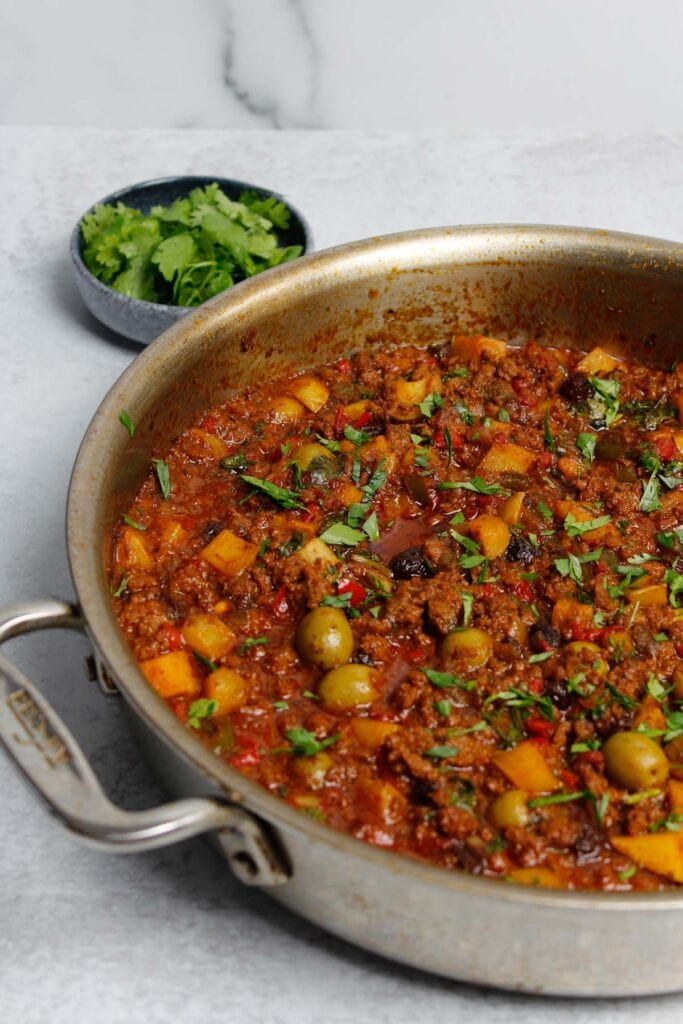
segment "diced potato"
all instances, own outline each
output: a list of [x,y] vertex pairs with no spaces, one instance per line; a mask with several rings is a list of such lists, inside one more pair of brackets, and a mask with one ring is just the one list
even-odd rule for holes
[[589,658],[593,670],[601,676],[606,676],[609,672],[609,665],[601,656],[601,650],[597,644],[589,641],[575,641],[566,645],[564,652],[567,658],[567,666],[571,676],[582,670]]
[[259,550],[258,545],[247,541],[226,529],[218,534],[201,552],[202,557],[226,576],[233,576],[237,575],[252,565],[256,558]]
[[225,457],[228,453],[229,449],[225,442],[214,434],[197,428],[190,428],[188,434],[202,447],[209,453],[217,459]]
[[573,484],[586,474],[583,466],[577,458],[573,456],[563,456],[558,459],[557,467],[559,471],[569,483]]
[[501,751],[493,755],[492,761],[499,769],[513,784],[517,788],[529,793],[539,793],[550,792],[558,788],[559,784],[549,767],[537,745],[530,741],[523,741],[510,750]]
[[356,420],[368,410],[370,403],[368,399],[362,399],[344,406],[344,415],[352,422]]
[[581,603],[571,598],[560,598],[554,603],[551,619],[551,625],[566,636],[574,627],[589,628],[592,624],[594,608],[590,605]]
[[362,782],[359,787],[359,805],[370,811],[373,817],[389,825],[403,813],[406,803],[405,798],[398,788],[388,781],[374,780]]
[[312,376],[305,376],[294,380],[291,384],[289,388],[290,393],[310,411],[315,412],[319,411],[325,404],[329,397],[329,390],[325,384],[317,378]]
[[382,460],[384,460],[384,470],[389,475],[395,470],[397,462],[397,456],[395,452],[390,450],[386,435],[378,435],[370,441],[365,443],[358,448],[359,455],[363,463],[369,462],[376,465]]
[[509,871],[507,877],[515,883],[524,885],[558,889],[564,888],[564,884],[558,874],[551,869],[542,866],[534,867],[514,868]]
[[641,725],[649,729],[666,729],[666,722],[661,704],[653,697],[647,693],[640,703],[631,726],[632,729],[637,731]]
[[419,405],[429,394],[436,393],[440,394],[442,387],[442,383],[440,375],[436,373],[431,373],[415,381],[396,380],[389,385],[387,394],[388,404],[388,415],[393,419],[399,422],[409,422],[421,418],[423,414],[419,409]]
[[196,696],[200,691],[200,683],[193,657],[186,651],[175,651],[144,661],[140,663],[140,667],[147,680],[160,696],[167,698],[182,696]]
[[236,645],[237,639],[235,633],[215,615],[207,614],[197,614],[190,617],[181,629],[182,635],[188,646],[211,661],[219,659],[228,652]]
[[154,564],[145,539],[141,532],[132,527],[125,526],[122,531],[120,542],[117,546],[117,561],[125,567],[131,570],[150,570]]
[[678,814],[683,813],[683,781],[670,779],[668,784],[669,788],[669,800],[670,812]]
[[675,431],[673,434],[673,438],[677,451],[679,455],[683,454],[683,431]]
[[619,852],[633,860],[637,865],[678,883],[683,883],[683,843],[679,834],[674,832],[659,832],[653,834],[629,836],[611,836],[610,843]]
[[334,763],[332,757],[325,751],[321,751],[313,756],[304,756],[296,758],[292,765],[292,769],[302,783],[312,789],[320,789],[324,784],[326,775]]
[[351,720],[350,726],[353,736],[362,747],[369,752],[373,752],[379,748],[390,734],[396,731],[400,727],[395,723],[393,723],[358,717]]
[[214,717],[221,717],[239,708],[246,700],[248,689],[246,681],[240,674],[230,668],[220,667],[208,675],[205,684],[205,693],[207,698],[216,702],[216,708],[214,712]]
[[284,530],[289,530],[293,533],[298,533],[302,534],[306,537],[313,537],[317,532],[317,517],[310,520],[304,521],[297,517],[297,512],[289,512],[275,513],[272,517],[273,523]]
[[312,565],[319,563],[323,565],[335,565],[339,560],[331,548],[319,538],[315,537],[310,540],[301,548],[291,556]]
[[347,508],[353,504],[360,503],[362,499],[362,494],[361,489],[350,483],[345,483],[335,492],[337,497],[342,505]]
[[177,520],[167,520],[164,525],[161,533],[160,542],[162,547],[167,549],[174,548],[182,544],[186,540],[188,533]]
[[302,403],[295,398],[287,396],[280,396],[269,401],[266,406],[266,411],[270,419],[277,424],[285,424],[295,422],[301,418],[304,414],[304,407]]
[[577,363],[577,370],[586,375],[595,375],[599,373],[609,373],[619,364],[619,360],[612,356],[599,346],[596,346]]
[[508,546],[510,539],[510,531],[503,519],[498,516],[489,514],[482,514],[467,524],[469,534],[479,546],[481,553],[487,558],[494,558],[503,554]]
[[519,491],[516,492],[502,504],[499,511],[500,517],[508,526],[513,526],[518,522],[522,512],[525,492]]
[[499,444],[494,443],[479,464],[477,468],[478,473],[487,473],[498,474],[504,472],[526,473],[536,459],[536,453],[515,443]]
[[632,653],[633,649],[633,641],[629,632],[625,628],[607,633],[602,641],[603,646],[612,654],[617,654],[623,657]]
[[466,361],[474,361],[485,357],[493,361],[499,361],[505,357],[508,348],[503,341],[482,335],[461,335],[455,334],[452,339],[451,346],[454,354]]
[[633,605],[638,604],[642,607],[653,606],[665,607],[668,603],[668,595],[667,586],[664,582],[637,587],[629,587],[624,593],[627,602]]
[[293,804],[297,807],[304,810],[320,810],[320,799],[312,793],[303,793],[301,794],[294,794],[291,799]]
[[219,615],[223,614],[231,610],[232,606],[229,601],[224,599],[218,601],[213,607],[214,614]]

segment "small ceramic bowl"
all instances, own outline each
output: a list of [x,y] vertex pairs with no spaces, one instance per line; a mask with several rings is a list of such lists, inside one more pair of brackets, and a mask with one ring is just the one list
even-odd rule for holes
[[[132,340],[147,344],[172,324],[196,308],[163,304],[133,298],[116,291],[96,278],[87,268],[82,258],[83,241],[80,229],[80,218],[71,235],[70,248],[78,290],[86,306],[97,319],[116,332]],[[237,200],[243,191],[252,190],[265,198],[273,196],[286,204],[291,213],[290,226],[286,231],[277,231],[280,245],[301,245],[304,254],[312,248],[312,236],[306,221],[286,198],[277,193],[246,182],[213,176],[177,176],[139,183],[113,193],[98,201],[101,204],[113,204],[119,201],[147,213],[156,205],[168,205],[176,199],[187,195],[192,189],[216,182],[230,199]]]

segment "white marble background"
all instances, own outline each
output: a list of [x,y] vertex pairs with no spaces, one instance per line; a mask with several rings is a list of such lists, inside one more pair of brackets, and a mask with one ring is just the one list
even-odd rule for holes
[[106,5],[96,0],[2,0],[0,7],[0,122],[9,124],[80,125],[123,127],[421,128],[465,132],[487,130],[675,131],[680,127],[683,95],[683,2],[679,0],[461,0],[192,0],[122,0]]

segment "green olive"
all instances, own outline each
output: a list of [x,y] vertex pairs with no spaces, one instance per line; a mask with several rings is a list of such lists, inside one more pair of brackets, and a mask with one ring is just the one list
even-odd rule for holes
[[359,664],[345,664],[330,671],[322,679],[318,687],[318,694],[323,706],[327,709],[333,711],[344,711],[370,704],[379,696],[375,680],[375,673],[373,669],[367,666]]
[[325,606],[310,611],[300,622],[296,636],[296,645],[301,656],[309,663],[325,670],[332,669],[347,662],[353,653],[354,645],[353,635],[347,619],[341,609]]
[[610,781],[622,788],[637,791],[659,786],[664,783],[669,773],[669,763],[661,747],[654,741],[642,733],[630,731],[616,732],[607,740],[602,749],[605,759],[605,768]]
[[302,472],[306,472],[313,461],[319,459],[334,460],[334,456],[329,450],[319,443],[306,443],[296,448],[292,456],[292,461],[296,463]]
[[444,638],[441,645],[441,656],[452,658],[460,663],[464,668],[475,669],[484,666],[491,656],[493,647],[491,638],[488,633],[476,628],[466,628],[453,631]]
[[528,823],[530,814],[527,802],[528,794],[519,789],[512,789],[503,793],[494,800],[489,809],[489,816],[493,825],[499,828],[512,827],[523,827]]

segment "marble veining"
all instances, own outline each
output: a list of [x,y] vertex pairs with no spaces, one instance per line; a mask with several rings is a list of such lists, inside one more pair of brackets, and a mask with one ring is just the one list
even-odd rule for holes
[[249,7],[233,2],[226,4],[220,12],[227,37],[223,51],[223,83],[247,112],[258,119],[259,126],[274,128],[313,128],[323,126],[317,112],[319,53],[304,0],[259,0],[259,20],[262,27],[258,33],[253,33]]
[[0,123],[142,127],[439,129],[461,132],[486,130],[677,131],[683,97],[683,66],[679,52],[683,26],[683,4],[674,0],[575,0],[570,4],[525,0],[314,0],[120,0],[101,19],[92,0],[69,0],[65,5],[36,0],[4,0],[0,5]]

